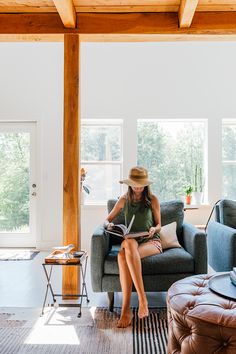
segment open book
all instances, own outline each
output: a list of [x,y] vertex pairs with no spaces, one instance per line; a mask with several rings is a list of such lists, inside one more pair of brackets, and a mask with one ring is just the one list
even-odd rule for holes
[[72,244],[68,244],[70,245],[63,246],[59,246],[53,247],[53,250],[58,251],[60,251],[62,253],[69,253],[76,247]]
[[134,214],[133,216],[128,227],[124,226],[126,225],[120,224],[114,225],[111,230],[108,230],[107,228],[106,232],[120,237],[126,239],[144,237],[149,235],[149,231],[134,232],[130,232],[135,216]]

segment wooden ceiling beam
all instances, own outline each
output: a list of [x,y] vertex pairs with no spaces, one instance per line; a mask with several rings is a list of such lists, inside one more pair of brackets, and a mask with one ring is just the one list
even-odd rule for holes
[[76,26],[76,11],[74,5],[73,0],[53,0],[53,1],[63,23],[65,28],[75,28]]
[[85,35],[95,35],[106,36],[118,35],[120,37],[127,35],[150,35],[150,39],[152,35],[174,35],[181,38],[197,35],[226,35],[228,36],[236,34],[236,12],[196,12],[190,28],[178,28],[178,17],[177,13],[145,13],[113,14],[93,14],[83,13],[77,14],[77,28],[73,29],[69,29],[64,27],[58,15],[56,14],[0,14],[0,34],[21,34],[51,34],[74,33]]
[[[184,0],[114,0],[21,0],[0,0],[0,13],[44,13],[57,13],[57,8],[59,13],[65,14],[67,18],[67,13],[72,14],[72,20],[74,17],[74,8],[77,13],[84,12],[112,13],[139,12],[179,12],[180,4]],[[236,0],[199,0],[196,11],[235,11],[236,7]],[[190,1],[187,0],[184,2],[189,3],[194,2],[194,0]]]
[[197,7],[198,3],[199,0],[181,0],[178,14],[179,20],[179,27],[182,28],[189,28],[191,25],[193,18],[195,12]]

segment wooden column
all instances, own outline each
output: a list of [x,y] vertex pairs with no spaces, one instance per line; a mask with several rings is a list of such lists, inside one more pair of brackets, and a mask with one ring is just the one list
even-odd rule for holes
[[[80,155],[79,151],[80,141],[79,99],[79,34],[65,34],[64,37],[64,171],[63,194],[63,241],[64,245],[70,244],[74,244],[77,251],[80,247],[80,191],[79,184],[80,172],[79,168],[80,164]],[[74,294],[79,293],[79,274],[78,267],[63,267],[63,275],[62,294]]]

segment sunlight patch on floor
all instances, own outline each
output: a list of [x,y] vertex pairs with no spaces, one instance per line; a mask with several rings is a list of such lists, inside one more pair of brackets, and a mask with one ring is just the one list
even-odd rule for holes
[[79,345],[80,341],[75,330],[74,325],[63,324],[57,325],[59,324],[50,324],[44,323],[41,317],[35,324],[31,332],[27,338],[24,343],[27,344],[60,344]]
[[94,306],[89,309],[91,310],[89,310],[93,320],[95,317],[96,306]]

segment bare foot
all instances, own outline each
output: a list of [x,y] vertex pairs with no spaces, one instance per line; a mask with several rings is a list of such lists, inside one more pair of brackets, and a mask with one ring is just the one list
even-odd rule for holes
[[117,324],[117,327],[120,328],[124,328],[128,327],[131,323],[132,321],[133,315],[131,311],[131,310],[126,311],[128,312],[121,313],[121,316]]
[[141,319],[149,316],[148,304],[147,301],[141,301],[143,302],[139,302],[138,318],[139,317]]

